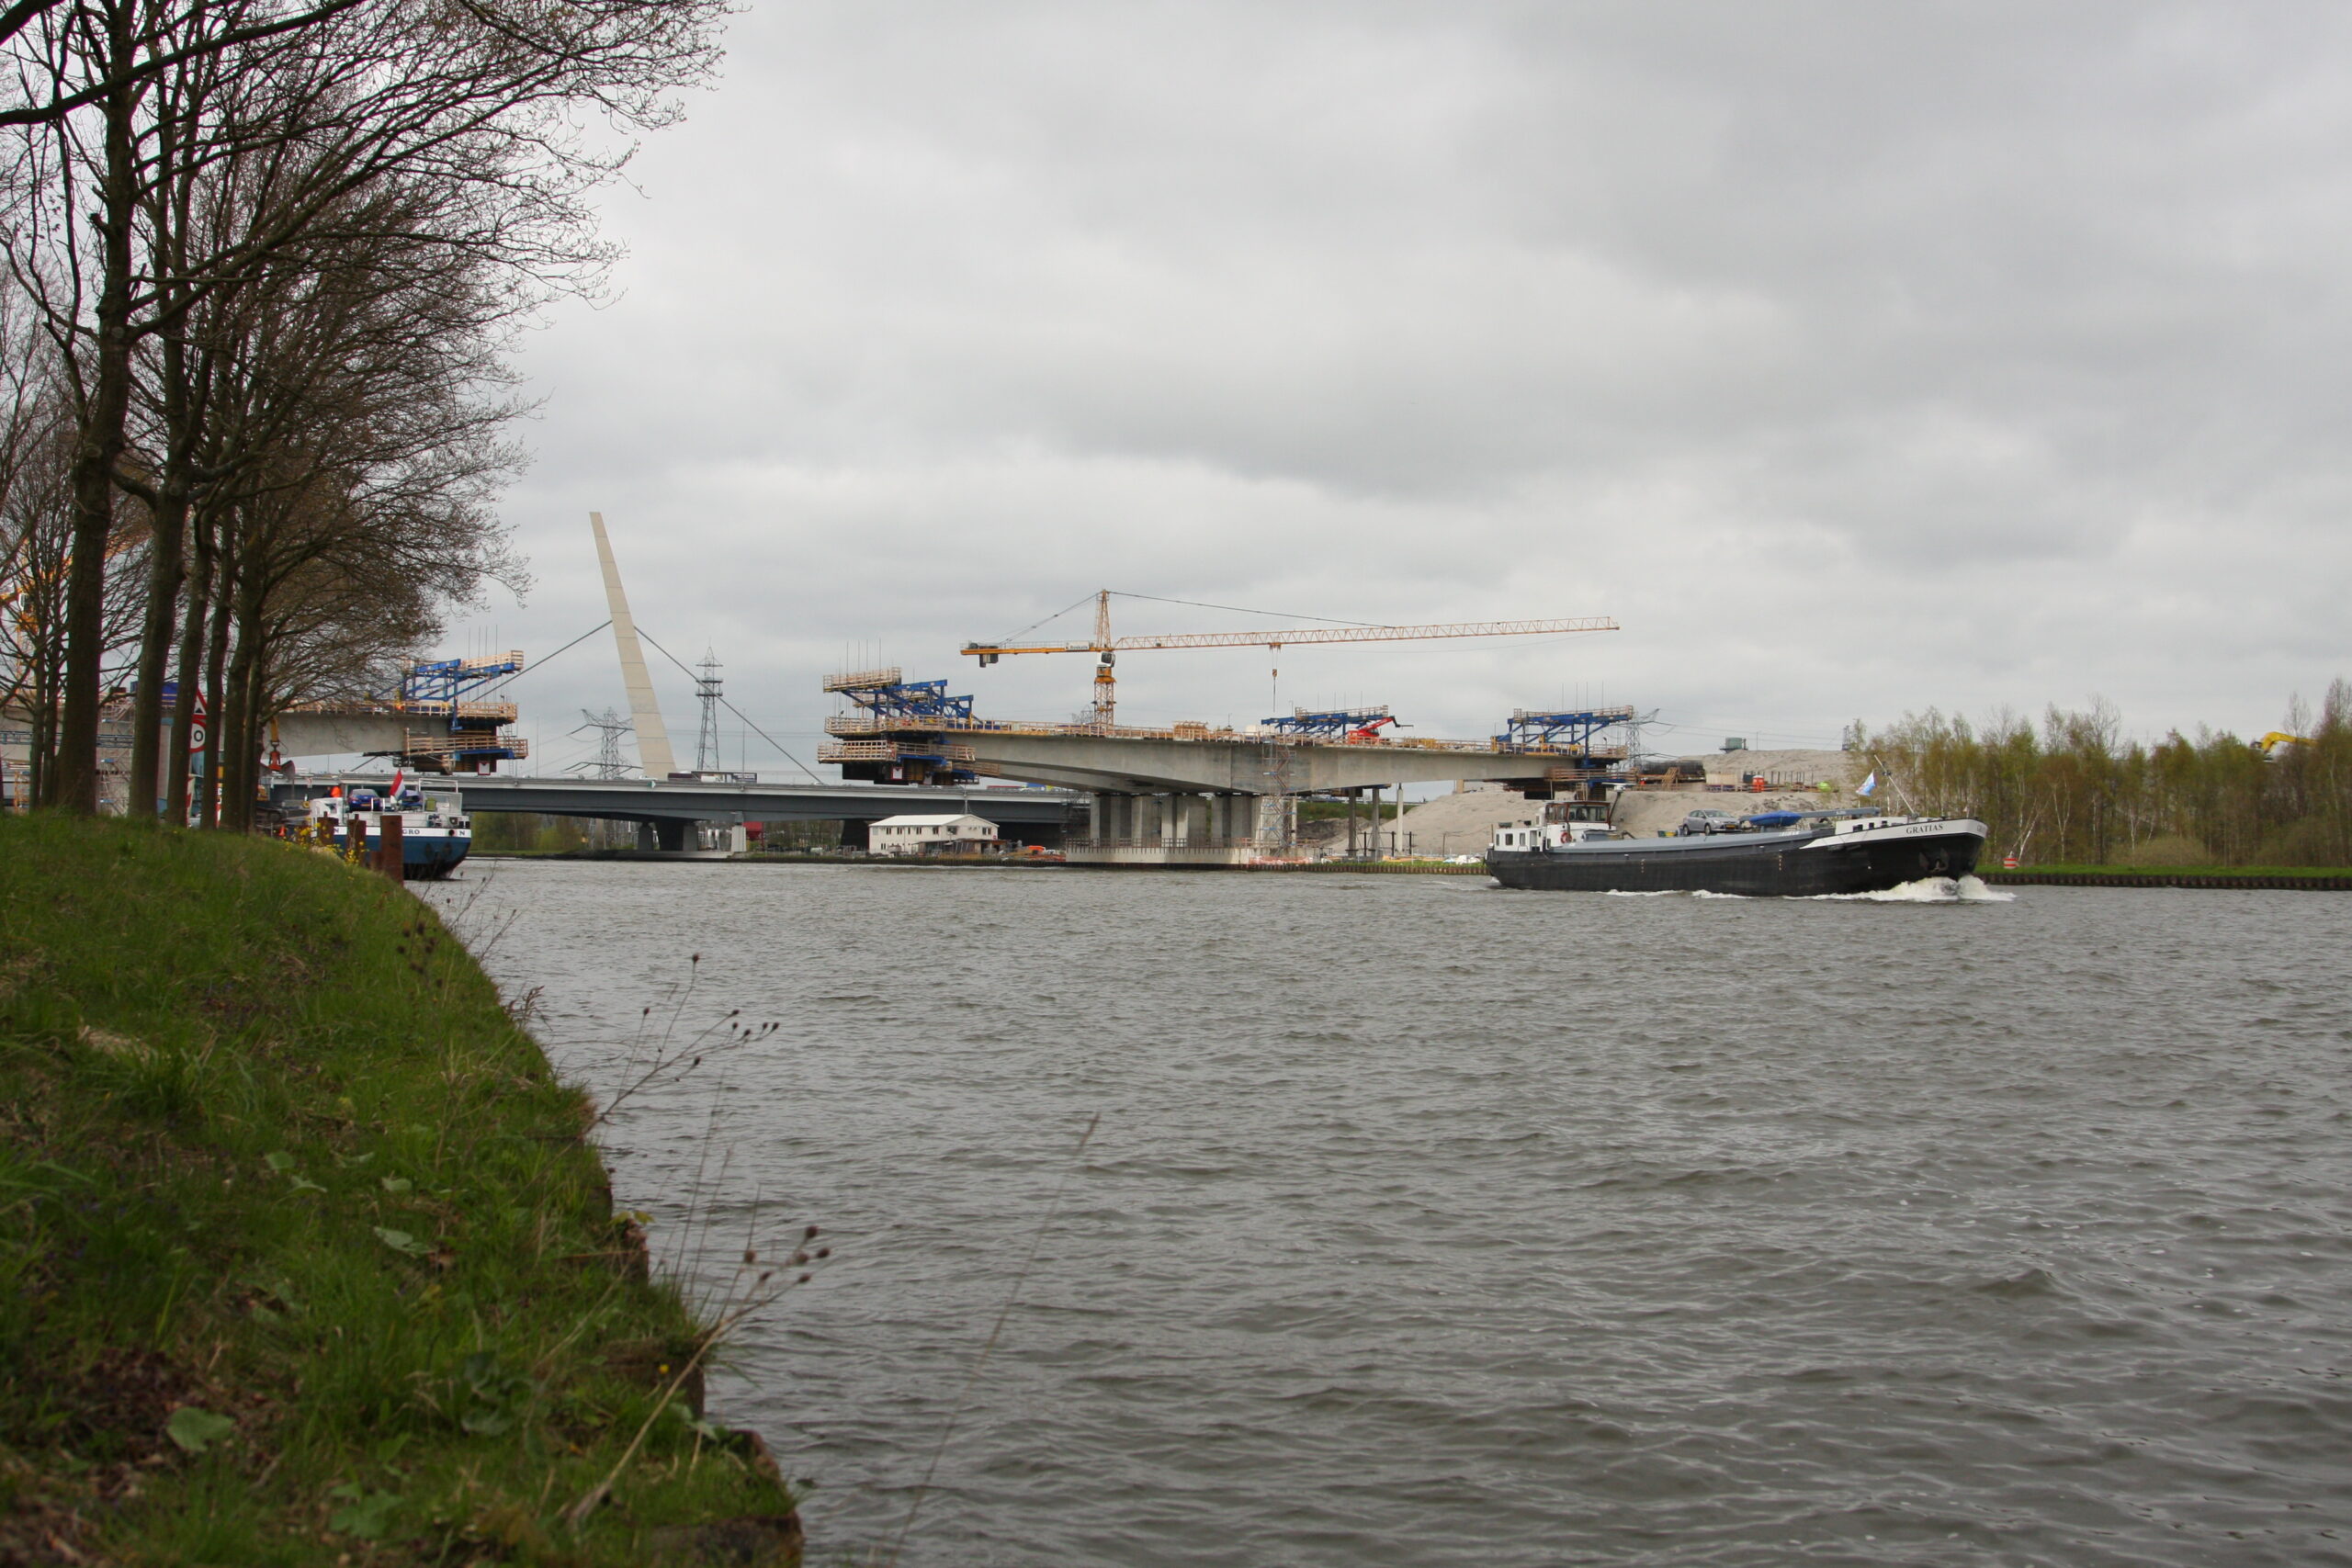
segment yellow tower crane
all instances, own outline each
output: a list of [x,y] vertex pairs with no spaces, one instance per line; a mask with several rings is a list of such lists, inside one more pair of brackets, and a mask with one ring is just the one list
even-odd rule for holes
[[1058,643],[967,643],[961,651],[977,659],[983,669],[1007,654],[1094,653],[1099,657],[1093,682],[1095,728],[1108,731],[1114,724],[1115,655],[1122,651],[1207,648],[1263,647],[1274,649],[1292,645],[1613,631],[1621,628],[1611,618],[1538,619],[1401,626],[1340,626],[1283,630],[1113,637],[1110,617],[1111,590],[1097,592],[1095,632],[1091,641]]

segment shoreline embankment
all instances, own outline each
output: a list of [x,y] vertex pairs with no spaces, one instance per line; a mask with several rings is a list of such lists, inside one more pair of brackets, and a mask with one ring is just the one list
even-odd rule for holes
[[711,1320],[652,1269],[634,1215],[615,1215],[588,1099],[559,1077],[471,956],[429,907],[378,874],[266,839],[39,815],[0,818],[0,1561],[391,1563],[395,1562],[797,1562],[800,1535],[791,1496],[757,1438],[711,1425],[699,1407]]

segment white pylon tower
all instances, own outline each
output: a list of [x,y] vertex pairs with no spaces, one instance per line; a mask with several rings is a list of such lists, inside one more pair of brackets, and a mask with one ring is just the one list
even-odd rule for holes
[[722,681],[718,672],[722,667],[716,659],[714,650],[707,649],[706,655],[697,666],[696,687],[701,711],[701,725],[696,751],[695,772],[705,773],[718,771],[721,765],[717,711],[721,701]]
[[665,726],[646,670],[636,629],[601,513],[591,512],[591,521],[608,600],[608,610],[636,735],[641,772],[647,778],[662,779],[674,770],[674,762]]

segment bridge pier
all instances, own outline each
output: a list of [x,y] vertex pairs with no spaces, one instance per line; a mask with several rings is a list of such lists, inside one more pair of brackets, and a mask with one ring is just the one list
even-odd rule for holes
[[1194,866],[1243,865],[1261,856],[1261,796],[1250,793],[1220,791],[1171,791],[1148,794],[1104,791],[1091,795],[1088,835],[1066,841],[1067,858],[1074,863]]

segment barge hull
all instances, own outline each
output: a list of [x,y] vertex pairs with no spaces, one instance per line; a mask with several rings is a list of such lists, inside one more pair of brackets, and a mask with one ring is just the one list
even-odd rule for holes
[[1815,897],[1881,891],[1928,877],[1957,877],[1973,874],[1984,841],[1982,833],[1957,831],[1814,848],[1822,835],[1791,834],[1731,842],[1659,840],[1545,851],[1489,850],[1487,870],[1505,887],[1524,890],[1618,892],[1707,892],[1754,897]]

